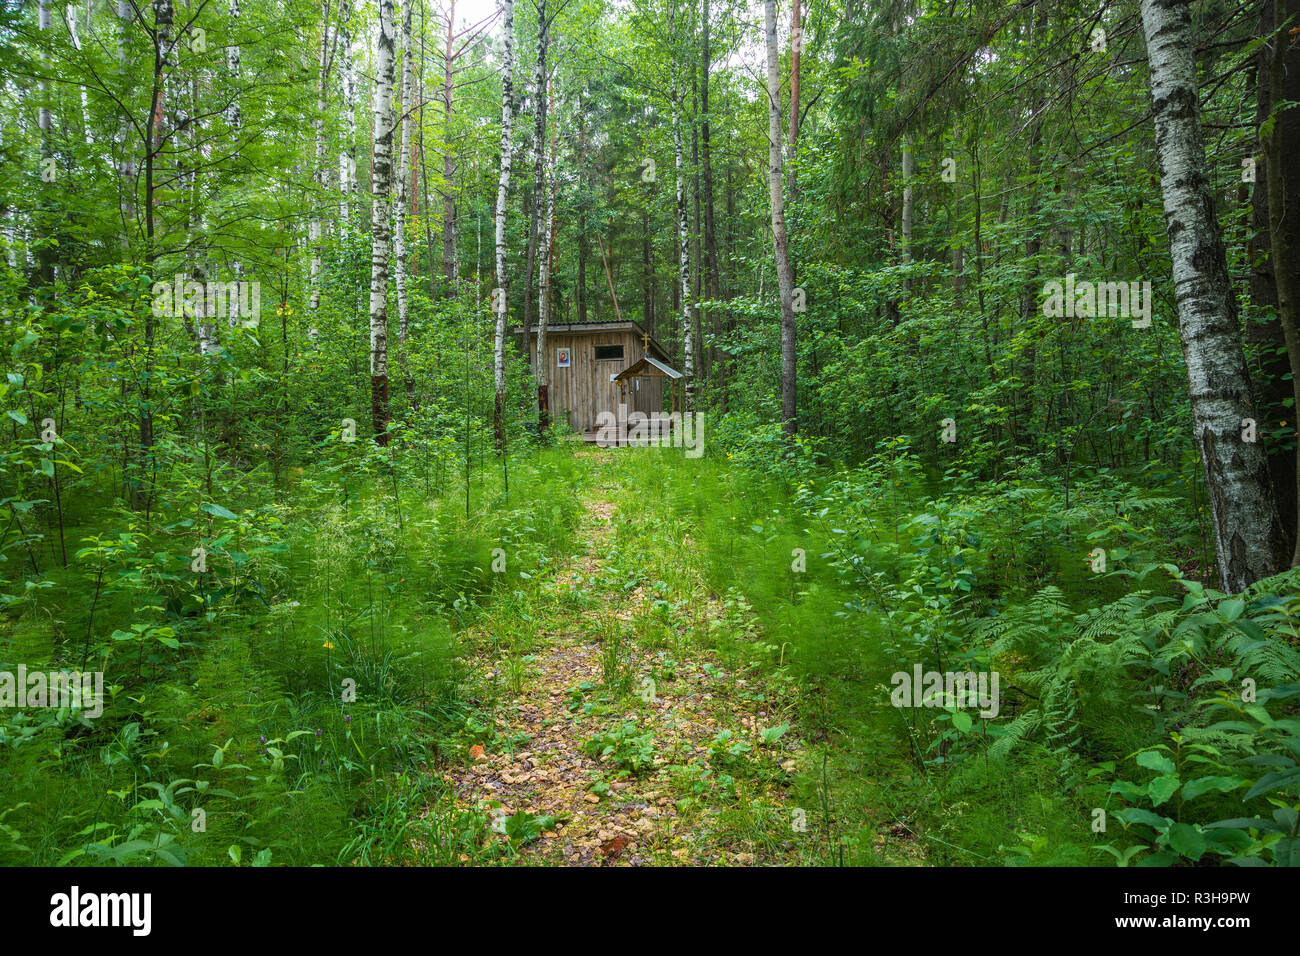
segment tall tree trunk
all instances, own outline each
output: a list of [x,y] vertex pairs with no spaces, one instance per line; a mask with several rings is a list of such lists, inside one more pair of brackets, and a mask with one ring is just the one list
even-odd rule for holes
[[443,81],[444,133],[445,150],[443,158],[444,164],[443,266],[444,276],[449,297],[455,297],[457,292],[456,245],[456,225],[457,209],[453,191],[455,175],[455,158],[452,143],[454,32],[455,0],[451,0],[448,12]]
[[912,262],[912,249],[914,218],[914,194],[912,180],[914,173],[914,157],[910,134],[904,134],[902,154],[903,199],[901,210],[901,261],[905,264]]
[[[41,132],[41,153],[43,159],[50,155],[49,140],[49,133],[51,126],[51,116],[48,80],[43,76],[39,82],[40,100],[38,108],[38,127]],[[50,7],[50,0],[38,0],[38,27],[43,33],[49,31],[52,25],[52,17]],[[49,56],[46,51],[49,38],[43,38],[40,44],[40,57],[43,72],[47,71],[49,66]]]
[[[52,123],[52,112],[50,108],[50,88],[48,80],[42,76],[39,85],[38,127],[40,131],[40,156],[42,163],[53,158],[50,134]],[[39,271],[42,283],[47,284],[54,282],[56,250],[52,244],[42,244],[38,257]],[[52,15],[48,0],[38,0],[38,28],[46,35],[52,28]],[[47,50],[49,42],[48,36],[42,36],[40,43],[40,60],[43,74],[49,72],[50,60]],[[41,217],[45,218],[49,205],[43,200],[39,204],[42,209]]]
[[[523,314],[523,336],[526,353],[531,340],[531,323],[533,312],[536,271],[536,260],[541,221],[544,209],[544,168],[543,163],[547,114],[546,82],[547,72],[546,64],[549,40],[547,17],[547,0],[537,0],[538,50],[534,83],[534,124],[532,136],[533,164],[533,183],[529,193],[529,231],[526,254],[526,272]],[[539,341],[535,358],[534,375],[543,358]]]
[[496,316],[494,346],[494,434],[497,451],[504,452],[506,436],[503,420],[506,388],[505,369],[505,342],[508,312],[508,276],[506,270],[506,214],[511,170],[512,132],[514,114],[513,91],[513,79],[515,66],[513,45],[514,17],[513,0],[504,0],[504,44],[499,168],[495,212],[495,271],[496,283],[495,304]]
[[[1300,318],[1297,314],[1297,296],[1300,292],[1300,124],[1300,83],[1300,32],[1300,0],[1273,0],[1274,27],[1277,31],[1270,45],[1269,80],[1272,121],[1271,130],[1264,144],[1271,252],[1278,316],[1286,339],[1292,372],[1292,384],[1297,401],[1293,411],[1300,415]],[[1300,566],[1300,534],[1297,533],[1290,566]],[[1294,104],[1287,108],[1278,108],[1285,101]]]
[[1184,0],[1141,0],[1141,15],[1148,53],[1157,152],[1196,445],[1201,455],[1215,535],[1221,589],[1232,594],[1277,571],[1281,563],[1275,549],[1279,534],[1265,456],[1259,444],[1242,440],[1242,420],[1255,417],[1237,315],[1236,302],[1227,269],[1225,250],[1215,214],[1201,125],[1189,4]]
[[396,30],[393,0],[379,0],[379,26],[376,55],[376,90],[374,112],[374,141],[372,167],[372,250],[370,300],[370,362],[372,417],[376,442],[382,446],[388,444],[389,400],[387,305],[387,289],[389,269],[393,126],[392,94],[395,77],[395,52]]
[[[1041,228],[1037,221],[1039,212],[1039,179],[1041,167],[1042,120],[1045,94],[1042,82],[1036,83],[1028,107],[1031,116],[1028,143],[1029,186],[1027,192],[1027,220],[1029,232],[1025,247],[1025,257],[1028,270],[1021,297],[1022,321],[1027,330],[1036,322],[1037,291],[1040,286],[1037,261],[1041,248]],[[1035,380],[1037,364],[1036,337],[1030,333],[1025,339],[1020,362],[1020,377],[1022,384],[1016,400],[1017,409],[1014,424],[1017,439],[1027,446],[1031,443],[1031,432],[1034,415]],[[1039,0],[1029,33],[1029,56],[1034,56],[1036,43],[1046,42],[1047,11],[1045,3]]]
[[[131,156],[131,141],[129,119],[124,112],[119,119],[118,141],[119,155],[118,168],[120,181],[122,226],[121,243],[124,249],[128,247],[132,230],[131,225],[135,217],[135,164]],[[126,46],[133,17],[133,8],[129,0],[117,0],[117,13],[119,20],[118,50],[117,57],[119,74],[125,74],[127,67],[127,55]]]
[[578,96],[577,122],[578,132],[579,197],[578,212],[578,272],[576,293],[578,320],[581,325],[587,323],[587,284],[586,265],[589,254],[589,240],[587,233],[586,199],[587,193],[585,103],[581,90]]
[[[670,62],[670,68],[673,78],[671,89],[671,115],[674,149],[676,189],[676,235],[678,251],[678,295],[679,319],[682,335],[684,402],[683,412],[692,412],[694,404],[694,345],[692,312],[691,308],[689,230],[687,210],[681,113],[681,95],[677,79],[678,69],[676,62]],[[676,43],[674,26],[675,14],[675,1],[669,8],[668,33],[672,43]]]
[[797,433],[795,323],[792,300],[792,277],[788,255],[783,192],[782,134],[780,108],[779,56],[777,42],[775,0],[765,0],[767,64],[767,90],[769,101],[769,189],[770,211],[781,311],[782,403],[783,434],[791,442]]
[[[91,127],[87,88],[83,85],[80,89],[82,127],[84,141],[88,145],[94,145],[95,141],[94,133]],[[65,12],[71,40],[76,50],[80,53],[83,48],[77,21],[79,14],[75,7],[71,12]],[[91,29],[91,20],[94,10],[94,0],[85,0],[84,8],[87,29]]]
[[555,165],[555,145],[553,137],[545,159],[542,185],[545,214],[542,235],[542,246],[539,258],[539,298],[537,339],[538,347],[536,369],[539,433],[544,433],[549,426],[549,363],[546,347],[546,340],[551,314],[552,300],[552,277],[554,246]]
[[[651,334],[657,334],[653,300],[654,282],[653,248],[650,233],[648,211],[643,208],[641,217],[642,259],[642,276],[643,320],[645,329]],[[611,248],[614,241],[611,235]]]
[[[227,125],[237,141],[242,127],[242,113],[241,96],[238,90],[241,79],[241,48],[237,42],[231,42],[226,50],[227,66],[227,74],[234,90],[226,110],[226,119]],[[229,15],[228,26],[232,40],[238,36],[238,26],[240,15],[239,0],[229,0],[228,11]]]
[[[707,299],[715,302],[720,299],[712,165],[710,108],[709,104],[711,56],[710,35],[710,0],[704,0],[702,18],[701,83],[701,127],[700,131],[703,181],[704,283]],[[721,352],[715,347],[711,347],[711,363],[716,369],[720,382],[724,373],[721,364]],[[710,310],[712,331],[716,337],[719,330],[719,311],[715,308]]]
[[351,50],[352,42],[351,29],[352,7],[351,0],[341,0],[339,12],[339,24],[337,32],[339,51],[341,57],[340,76],[344,106],[345,125],[343,139],[339,149],[339,179],[341,219],[344,230],[350,227],[357,186],[356,153],[357,126],[356,113],[356,74]]
[[792,15],[791,44],[790,110],[789,121],[789,147],[788,154],[791,170],[791,189],[792,197],[795,190],[794,173],[794,166],[799,128],[800,107],[801,57],[803,42],[803,35],[800,0],[793,0]]
[[[1251,266],[1249,293],[1255,320],[1247,323],[1246,336],[1256,363],[1253,371],[1257,405],[1264,418],[1259,432],[1273,431],[1278,422],[1295,420],[1295,412],[1286,406],[1297,397],[1292,367],[1294,355],[1289,353],[1285,331],[1277,311],[1278,301],[1270,234],[1267,161],[1256,161],[1250,200],[1251,223],[1248,256]],[[1292,554],[1297,536],[1297,454],[1300,450],[1293,424],[1283,441],[1268,440],[1265,447],[1284,540],[1283,553]],[[1271,48],[1265,44],[1256,54],[1256,129],[1263,135],[1273,102],[1270,89]],[[1273,33],[1273,0],[1265,0],[1260,6],[1260,37]],[[1250,156],[1263,157],[1263,140],[1251,144]]]
[[[165,93],[173,46],[174,7],[170,0],[154,0],[154,52],[149,123],[145,154],[145,263],[151,270],[157,257],[155,191],[159,176],[159,160],[165,136]],[[138,480],[134,503],[137,509],[149,510],[152,499],[152,484],[154,465],[153,447],[155,441],[152,403],[157,325],[151,310],[144,310],[144,373],[140,396]]]
[[406,259],[406,209],[411,149],[412,67],[412,25],[414,4],[407,0],[403,21],[402,40],[402,73],[397,112],[400,119],[401,143],[396,174],[394,245],[393,263],[399,319],[399,337],[401,370],[408,401],[414,410],[414,382],[410,369],[408,345],[409,327],[409,314]]
[[[523,303],[521,321],[524,352],[531,370],[535,364],[530,350],[533,343],[533,311],[535,299],[536,257],[537,253],[539,208],[538,201],[539,190],[538,185],[540,177],[535,174],[532,182],[524,191],[524,213],[527,229],[527,236],[525,244],[525,269]],[[536,161],[535,146],[530,148]]]
[[[693,341],[695,349],[694,364],[696,377],[708,383],[709,368],[705,363],[702,325],[705,317],[699,303],[704,299],[702,281],[703,269],[701,187],[698,124],[694,121],[691,126],[691,158],[692,224],[691,231],[692,255],[691,270],[693,286],[691,312],[693,324]],[[698,77],[692,76],[692,117],[698,117]]]

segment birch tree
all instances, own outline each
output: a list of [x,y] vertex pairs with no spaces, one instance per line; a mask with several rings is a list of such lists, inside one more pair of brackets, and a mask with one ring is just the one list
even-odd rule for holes
[[1221,589],[1233,594],[1278,570],[1276,513],[1262,445],[1243,440],[1243,420],[1255,418],[1237,311],[1213,199],[1201,125],[1190,9],[1186,0],[1141,0],[1141,18],[1147,46],[1157,155],[1172,265],[1180,333],[1186,365],[1195,442],[1202,460],[1214,532]]
[[494,437],[498,453],[505,450],[505,436],[503,422],[505,395],[505,339],[508,310],[508,278],[505,266],[505,244],[506,212],[511,171],[512,131],[514,114],[513,93],[513,78],[515,65],[513,44],[514,18],[513,0],[504,0],[504,40],[499,168],[495,210],[495,266],[496,288],[494,299],[496,314],[494,345]]
[[681,94],[677,78],[675,14],[675,2],[669,9],[668,29],[669,41],[673,46],[673,55],[670,61],[670,71],[673,77],[670,91],[676,186],[676,238],[678,253],[678,274],[680,313],[683,343],[684,411],[691,412],[694,406],[694,343],[690,288],[690,264],[689,231],[686,200],[681,110]]
[[328,81],[330,70],[329,44],[330,40],[329,13],[329,0],[325,0],[318,60],[318,94],[315,117],[313,122],[314,146],[313,184],[316,188],[312,203],[312,211],[309,223],[309,238],[310,252],[309,281],[310,289],[309,308],[313,313],[318,309],[320,298],[319,279],[322,263],[322,253],[323,223],[321,217],[320,202],[325,182],[325,153],[324,118],[327,106]]
[[402,41],[402,74],[397,111],[400,118],[401,144],[396,175],[394,246],[394,270],[399,322],[400,359],[404,383],[409,398],[413,398],[414,392],[407,351],[409,324],[406,265],[406,210],[411,149],[412,71],[412,22],[414,5],[412,0],[406,0],[403,20]]
[[[540,193],[544,176],[544,142],[547,118],[546,81],[549,38],[547,14],[547,0],[536,0],[538,29],[536,69],[534,79],[534,121],[532,135],[533,180],[529,213],[529,228],[526,253],[526,268],[522,327],[525,350],[527,354],[532,334],[532,312],[535,283],[537,250],[540,238],[539,233],[544,203]],[[540,364],[542,354],[539,340],[535,363]]]
[[[119,126],[117,135],[119,186],[121,195],[120,206],[122,221],[121,243],[124,249],[129,245],[132,222],[135,216],[135,165],[131,155],[130,122],[129,116],[124,109],[119,118]],[[117,60],[118,74],[125,74],[127,69],[127,52],[126,47],[133,15],[130,0],[118,0],[116,10],[118,18]]]
[[549,425],[549,363],[546,350],[546,340],[551,314],[552,271],[554,250],[554,214],[556,181],[555,172],[555,142],[553,134],[549,149],[542,145],[545,153],[544,174],[542,183],[544,216],[542,227],[541,252],[539,256],[539,295],[536,374],[539,421],[539,431],[545,431]]
[[[545,215],[546,199],[546,52],[550,45],[550,23],[546,17],[546,0],[537,0],[537,72],[534,76],[533,135],[533,209],[529,228],[528,273],[524,295],[524,346],[529,346],[529,309],[536,266],[537,248],[541,243],[542,220]],[[538,403],[546,393],[550,378],[546,371],[546,333],[538,316],[537,337],[537,355],[533,365],[533,379],[537,386]],[[538,406],[538,425],[545,417],[545,412]]]
[[443,156],[444,166],[443,207],[443,270],[449,296],[455,298],[457,293],[456,244],[456,223],[457,211],[453,188],[455,177],[455,157],[452,142],[452,119],[454,96],[454,63],[456,56],[454,49],[455,0],[451,0],[447,15],[447,26],[445,42],[443,85],[442,89],[445,150]]
[[372,244],[369,316],[370,320],[370,362],[372,417],[376,443],[382,445],[388,444],[389,402],[387,303],[391,223],[392,153],[394,122],[392,105],[395,74],[396,25],[393,0],[379,0],[379,26],[376,45],[376,87],[373,116],[372,207]]
[[351,0],[342,0],[339,11],[338,44],[340,58],[340,81],[343,99],[345,125],[343,138],[339,149],[339,181],[341,218],[344,228],[350,226],[354,200],[357,190],[356,149],[357,128],[356,113],[356,76],[352,48],[351,22],[352,16]]
[[767,91],[769,103],[769,169],[768,173],[770,212],[781,312],[782,404],[783,435],[791,441],[797,432],[796,411],[796,370],[795,325],[792,296],[792,277],[789,262],[784,207],[781,109],[776,10],[775,0],[765,0],[767,71]]

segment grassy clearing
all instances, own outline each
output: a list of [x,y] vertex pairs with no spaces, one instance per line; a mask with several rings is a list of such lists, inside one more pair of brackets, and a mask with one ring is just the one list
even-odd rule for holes
[[[67,862],[230,864],[395,863],[407,857],[405,837],[413,827],[446,827],[415,814],[441,786],[432,768],[489,717],[495,702],[468,665],[460,637],[490,606],[507,615],[547,569],[571,548],[583,472],[563,450],[513,462],[508,500],[497,471],[475,476],[467,515],[465,491],[453,481],[434,499],[408,474],[377,471],[372,461],[339,463],[324,482],[301,479],[267,500],[245,500],[211,519],[207,575],[184,574],[186,526],[142,528],[131,518],[98,538],[116,547],[82,556],[69,571],[46,574],[53,584],[5,624],[0,669],[78,667],[89,642],[89,666],[105,670],[109,700],[101,717],[89,721],[63,711],[4,711],[0,732],[4,824],[1,861],[45,865]],[[103,570],[98,604],[87,606],[83,578]],[[506,573],[492,572],[494,548],[510,556]]]
[[[763,436],[722,440],[734,453],[695,461],[665,451],[620,459],[636,510],[653,514],[671,538],[690,542],[688,561],[740,625],[715,633],[723,660],[747,659],[798,682],[798,721],[808,744],[796,801],[816,811],[818,860],[826,863],[976,865],[1167,865],[1218,860],[1244,865],[1292,862],[1297,836],[1294,697],[1300,693],[1296,575],[1284,573],[1231,600],[1196,581],[1192,530],[1174,521],[1177,489],[1138,490],[1104,474],[1078,476],[1070,508],[1051,485],[1031,473],[989,481],[956,471],[940,477],[921,471],[902,442],[888,443],[877,457],[859,468],[833,471],[812,466],[808,457],[764,454]],[[942,671],[999,673],[1001,712],[988,718],[957,707],[892,707],[892,676],[917,666]],[[1103,544],[1110,563],[1094,558]]]

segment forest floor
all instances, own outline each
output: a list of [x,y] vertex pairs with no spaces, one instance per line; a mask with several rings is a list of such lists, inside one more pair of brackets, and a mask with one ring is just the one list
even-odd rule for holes
[[491,730],[449,774],[458,806],[486,811],[493,839],[519,848],[513,862],[536,865],[748,865],[798,862],[809,813],[790,804],[802,747],[789,719],[795,708],[793,684],[771,685],[758,670],[741,665],[726,667],[707,639],[727,614],[691,563],[689,536],[674,542],[655,536],[655,562],[676,567],[674,594],[666,595],[664,583],[628,579],[608,565],[620,542],[644,542],[655,516],[635,503],[612,460],[619,452],[592,450],[595,482],[587,493],[579,539],[586,546],[537,591],[534,637],[528,648],[506,647],[491,634],[477,634],[483,678],[502,686]]

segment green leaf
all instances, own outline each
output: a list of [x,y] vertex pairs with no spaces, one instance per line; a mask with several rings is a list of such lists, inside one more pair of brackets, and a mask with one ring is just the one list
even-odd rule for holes
[[1230,623],[1236,620],[1244,612],[1245,602],[1236,598],[1221,602],[1218,606],[1218,613],[1223,620]]
[[200,510],[217,517],[230,520],[235,520],[238,516],[234,513],[223,507],[214,503],[205,503],[200,506]]
[[971,728],[973,724],[971,716],[967,713],[963,711],[957,711],[953,713],[952,722],[956,729],[963,733],[968,732]]
[[1136,760],[1138,765],[1154,771],[1159,774],[1166,775],[1173,775],[1176,771],[1175,763],[1158,750],[1148,750],[1138,754]]
[[1138,823],[1147,825],[1161,833],[1170,825],[1170,820],[1152,812],[1141,808],[1127,808],[1117,811],[1114,815],[1122,822],[1128,824]]
[[1187,823],[1179,822],[1170,827],[1168,834],[1168,845],[1182,856],[1193,861],[1197,860],[1204,854],[1206,847],[1206,841],[1204,836],[1197,827]]
[[1290,786],[1300,782],[1300,768],[1292,768],[1287,770],[1270,772],[1258,780],[1243,799],[1247,801],[1253,798],[1280,788]]
[[1244,784],[1245,780],[1239,777],[1223,776],[1206,776],[1189,781],[1183,787],[1182,796],[1183,800],[1192,800],[1210,791],[1229,792]]
[[1148,794],[1152,801],[1153,806],[1159,806],[1168,800],[1181,787],[1181,781],[1179,777],[1172,775],[1165,775],[1153,779],[1148,785]]

